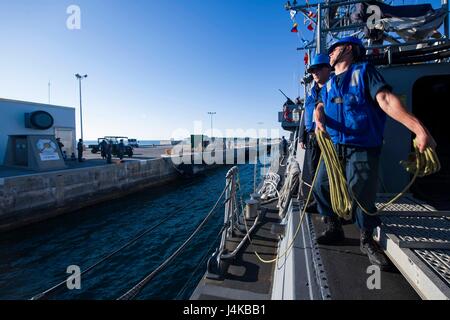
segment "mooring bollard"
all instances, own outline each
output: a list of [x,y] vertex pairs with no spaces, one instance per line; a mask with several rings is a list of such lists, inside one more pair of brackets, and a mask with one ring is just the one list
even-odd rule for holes
[[256,200],[251,199],[246,201],[246,219],[253,219],[257,217],[258,213],[258,204],[259,204],[257,200]]
[[261,206],[261,195],[258,193],[254,193],[249,196],[251,196],[251,200],[254,200],[258,202],[257,207],[258,210],[260,210]]

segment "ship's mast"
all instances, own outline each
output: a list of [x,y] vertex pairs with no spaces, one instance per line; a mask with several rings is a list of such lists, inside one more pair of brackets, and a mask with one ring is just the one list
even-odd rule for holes
[[[297,50],[307,51],[315,49],[315,53],[325,53],[329,43],[345,36],[361,34],[362,28],[367,27],[367,23],[351,21],[350,16],[355,5],[367,2],[362,0],[337,0],[333,1],[327,0],[313,3],[292,6],[289,1],[285,8],[288,10],[294,10],[308,18],[308,11],[313,8],[317,8],[317,20],[316,33],[313,40]],[[365,47],[370,51],[374,49],[386,50],[386,55],[390,55],[394,52],[398,52],[403,51],[410,46],[423,45],[427,45],[431,46],[436,45],[448,44],[450,41],[449,31],[448,0],[441,0],[441,4],[446,13],[444,24],[444,30],[445,36],[438,39],[432,38],[417,40],[404,40],[388,31],[384,31],[384,41],[376,44],[369,40]],[[380,0],[379,2],[385,2]]]
[[322,5],[318,3],[317,20],[317,26],[316,30],[317,34],[316,47],[316,52],[319,54],[325,53],[326,47],[326,34],[322,32]]
[[[449,26],[449,15],[448,13],[444,20],[444,29],[445,37],[448,39],[450,39]],[[442,0],[441,2],[443,7],[445,8],[446,12],[449,12],[449,5],[448,0]]]

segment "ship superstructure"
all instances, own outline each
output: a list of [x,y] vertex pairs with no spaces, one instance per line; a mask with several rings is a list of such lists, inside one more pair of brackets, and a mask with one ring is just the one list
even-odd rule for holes
[[[359,232],[354,225],[345,225],[346,241],[336,246],[319,246],[314,238],[323,226],[319,214],[304,214],[305,195],[299,191],[304,155],[298,140],[298,120],[290,116],[295,106],[302,112],[302,98],[295,102],[289,99],[279,117],[282,127],[291,131],[291,146],[289,156],[278,157],[260,188],[263,197],[268,188],[277,195],[271,201],[263,201],[256,217],[245,219],[245,209],[240,210],[234,217],[235,224],[226,224],[222,244],[208,264],[208,272],[195,291],[192,299],[265,299],[288,300],[373,299],[450,299],[450,198],[447,191],[450,186],[450,141],[443,109],[450,99],[450,55],[448,1],[442,1],[440,8],[433,8],[430,4],[400,5],[393,1],[345,1],[287,2],[285,8],[297,27],[296,17],[308,21],[316,31],[311,39],[302,39],[303,44],[298,50],[306,55],[309,62],[315,54],[325,53],[331,43],[346,36],[357,36],[364,41],[367,51],[366,60],[375,65],[403,102],[407,109],[423,121],[437,142],[442,168],[438,174],[417,180],[411,189],[402,198],[386,208],[380,215],[383,223],[377,232],[377,239],[392,264],[391,270],[380,273],[381,285],[370,285],[369,277],[377,271],[359,250]],[[411,181],[412,176],[399,165],[399,161],[407,159],[412,150],[413,137],[408,130],[392,120],[388,120],[383,148],[377,205],[381,207],[396,195]],[[307,75],[301,81],[305,97],[312,81]],[[235,250],[233,256],[229,255],[230,250]]]

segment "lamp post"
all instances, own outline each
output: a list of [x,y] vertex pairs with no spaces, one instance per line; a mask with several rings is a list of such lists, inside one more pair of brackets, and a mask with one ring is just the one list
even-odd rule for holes
[[[254,168],[254,195],[256,195],[256,190],[257,178],[256,180],[257,173],[258,159],[260,157],[261,145],[262,140],[260,136],[260,134],[262,130],[259,130],[259,132],[257,132],[257,137],[256,152],[256,156]],[[258,130],[259,128],[259,126],[263,126],[264,124],[264,122],[257,122]],[[265,165],[265,151],[264,153],[264,167]]]
[[213,116],[217,114],[216,112],[208,112],[208,113],[211,117],[211,140],[213,137]]
[[265,122],[259,122],[257,123],[259,131],[257,137],[258,135],[258,139],[261,143],[262,141],[262,131],[264,123]]
[[82,76],[83,75],[77,74],[74,76],[78,79],[79,83],[79,87],[80,103],[80,120],[81,134],[81,138],[84,142],[83,131],[83,125],[82,108],[82,95],[81,84],[81,80],[87,78],[88,76],[87,74]]

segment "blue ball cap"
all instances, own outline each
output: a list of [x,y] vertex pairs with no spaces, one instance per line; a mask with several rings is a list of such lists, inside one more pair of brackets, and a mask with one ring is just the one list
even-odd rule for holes
[[315,56],[310,65],[307,71],[309,72],[307,73],[311,73],[313,69],[317,68],[320,66],[325,65],[331,68],[329,56],[325,54],[319,54]]
[[346,44],[351,44],[356,45],[359,47],[361,56],[364,56],[366,50],[361,40],[355,37],[345,37],[337,41],[329,48],[328,53],[329,54],[338,46]]

